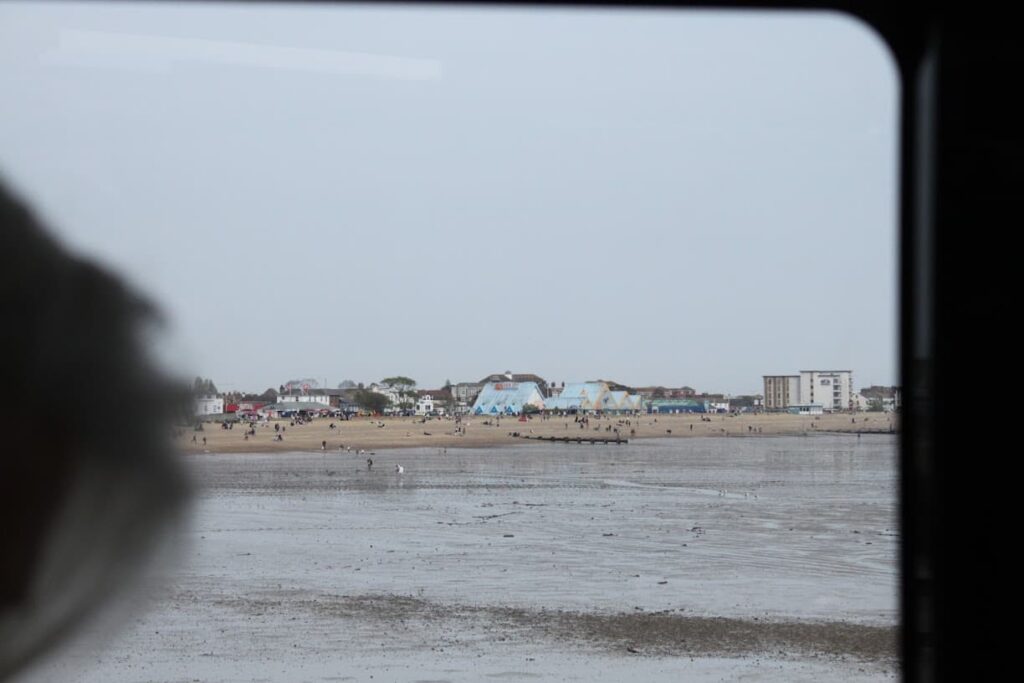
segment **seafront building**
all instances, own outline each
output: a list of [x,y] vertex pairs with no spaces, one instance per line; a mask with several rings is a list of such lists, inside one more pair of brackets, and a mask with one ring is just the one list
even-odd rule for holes
[[554,412],[586,413],[590,412],[617,413],[625,413],[639,411],[642,406],[641,396],[621,390],[611,390],[608,383],[603,381],[566,383],[557,394],[544,399],[544,410]]
[[282,393],[277,396],[277,403],[284,404],[318,404],[323,407],[338,408],[350,403],[348,399],[351,392],[349,389],[329,389],[311,388],[305,390]]
[[677,387],[653,386],[638,387],[633,390],[637,395],[641,396],[645,406],[647,401],[658,399],[668,399],[691,398],[697,397],[696,390],[688,386]]
[[608,391],[602,402],[602,410],[608,412],[620,412],[629,410],[627,400],[628,392],[624,391]]
[[453,399],[459,404],[465,404],[469,405],[473,403],[483,387],[484,383],[472,382],[461,382],[451,386],[451,391]]
[[259,409],[268,404],[268,402],[260,401],[238,401],[237,403],[227,404],[224,409],[226,414],[233,414],[240,417],[243,416],[256,414]]
[[767,375],[763,377],[764,383],[764,408],[769,411],[782,410],[799,403],[800,375]]
[[202,396],[195,398],[195,413],[197,416],[214,415],[219,415],[224,413],[224,401],[223,397],[213,396]]
[[900,386],[880,386],[874,385],[870,387],[862,388],[859,393],[855,394],[853,399],[858,409],[863,410],[880,410],[886,412],[900,411],[902,406],[902,398]]
[[324,406],[331,406],[331,397],[326,394],[282,394],[278,396],[278,403],[286,404],[289,403],[313,403],[320,404]]
[[296,401],[278,402],[265,405],[254,412],[257,417],[270,419],[283,418],[304,414],[313,415],[323,415],[327,414],[336,415],[355,412],[355,407],[347,404],[339,407],[331,407],[319,401]]
[[444,409],[436,404],[435,400],[432,394],[428,393],[424,393],[417,398],[414,409],[414,413],[419,416],[422,416],[435,414],[435,412],[444,413]]
[[636,412],[642,410],[642,397],[638,394],[631,394],[626,391],[609,391],[606,399],[602,400],[605,407],[602,407],[602,411],[606,412],[627,413]]
[[786,412],[793,414],[804,415],[821,415],[825,412],[821,404],[794,404],[786,407]]
[[544,398],[540,388],[536,382],[499,381],[501,382],[487,382],[478,395],[471,411],[474,415],[520,415],[529,405],[538,411],[544,409]]
[[557,396],[551,397],[545,400],[544,405],[545,410],[550,411],[577,412],[592,412],[602,409],[602,402],[608,392],[608,385],[602,382],[583,382],[579,383],[567,383]]
[[770,411],[781,411],[797,407],[808,414],[814,414],[817,408],[827,412],[857,409],[852,388],[852,370],[802,370],[796,375],[764,375],[764,407]]
[[688,398],[671,398],[649,399],[645,402],[647,414],[705,413],[709,412],[709,403],[703,399],[686,397]]
[[480,380],[478,384],[482,387],[489,383],[501,383],[505,382],[522,383],[532,382],[536,384],[543,397],[550,395],[547,392],[548,384],[545,380],[536,374],[528,373],[514,373],[507,370],[503,373],[498,373],[490,375]]
[[800,403],[808,405],[821,405],[824,410],[833,411],[852,410],[854,407],[852,385],[852,370],[801,370],[800,375]]

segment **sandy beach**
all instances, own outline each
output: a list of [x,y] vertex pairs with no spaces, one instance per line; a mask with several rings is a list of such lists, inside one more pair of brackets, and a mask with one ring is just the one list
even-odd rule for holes
[[[463,418],[464,435],[456,432],[457,425],[453,418],[361,417],[346,421],[335,418],[318,418],[307,424],[296,424],[289,420],[276,420],[256,426],[256,435],[246,438],[244,426],[238,424],[227,430],[215,422],[204,423],[202,432],[185,429],[176,441],[188,453],[219,453],[321,451],[324,441],[328,451],[434,447],[441,448],[473,448],[530,443],[512,433],[530,437],[615,438],[615,428],[622,439],[653,438],[738,437],[824,433],[888,433],[899,430],[898,416],[886,412],[811,416],[783,414],[708,415],[690,414],[590,417],[589,424],[582,427],[571,417],[532,418],[523,423],[514,417],[496,419],[474,416]],[[282,429],[282,440],[276,440],[275,424]]]

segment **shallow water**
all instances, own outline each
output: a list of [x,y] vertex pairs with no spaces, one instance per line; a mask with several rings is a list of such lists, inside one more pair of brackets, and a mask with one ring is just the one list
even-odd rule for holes
[[[43,679],[89,661],[81,680],[369,680],[475,680],[486,676],[616,680],[626,675],[648,679],[754,676],[782,679],[885,677],[892,667],[892,650],[864,644],[897,622],[896,440],[889,435],[812,436],[642,440],[625,446],[529,444],[485,450],[426,449],[377,452],[368,472],[365,454],[192,455],[187,460],[202,488],[183,561],[157,590],[155,606],[101,653],[83,640],[37,673]],[[837,625],[819,637],[789,636],[770,626],[795,620]],[[748,625],[759,644],[734,642]],[[671,615],[672,620],[636,620],[635,615]],[[667,625],[677,633],[671,643],[658,631]]]

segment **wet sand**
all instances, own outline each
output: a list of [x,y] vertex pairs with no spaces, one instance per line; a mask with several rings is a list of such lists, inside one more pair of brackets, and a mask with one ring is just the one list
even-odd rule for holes
[[[218,423],[205,423],[202,432],[187,430],[176,440],[183,451],[191,453],[265,452],[320,451],[325,440],[329,451],[339,450],[339,446],[356,450],[435,447],[440,448],[479,448],[489,446],[517,444],[524,440],[510,435],[515,432],[531,437],[616,438],[615,428],[622,439],[653,438],[681,438],[716,436],[739,437],[774,435],[798,435],[818,433],[887,433],[898,430],[898,415],[882,413],[807,416],[780,414],[709,415],[710,421],[702,421],[699,415],[692,414],[592,417],[583,430],[571,417],[533,418],[521,423],[517,418],[464,417],[465,434],[456,434],[456,422],[450,418],[355,418],[348,421],[319,417],[310,423],[297,425],[288,420],[277,420],[258,426],[256,435],[246,439],[243,427],[237,425],[231,430],[223,430]],[[281,441],[276,441],[275,425],[284,428]]]
[[895,679],[897,611],[896,438],[888,435],[814,435],[809,437],[652,439],[615,447],[523,443],[491,449],[410,449],[378,452],[369,471],[364,458],[349,453],[196,455],[186,458],[202,488],[182,563],[151,586],[152,611],[134,618],[106,650],[86,637],[30,679],[100,681],[282,681],[371,680],[421,681],[534,680],[720,680],[746,677],[781,681]]

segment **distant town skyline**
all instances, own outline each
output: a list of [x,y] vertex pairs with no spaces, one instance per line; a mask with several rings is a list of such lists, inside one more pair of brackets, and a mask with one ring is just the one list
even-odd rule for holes
[[112,268],[157,304],[167,322],[166,332],[152,335],[154,352],[176,375],[210,377],[223,390],[263,391],[295,376],[368,382],[403,373],[429,389],[510,369],[560,382],[607,379],[633,386],[674,385],[734,395],[760,393],[762,376],[812,369],[852,369],[855,386],[897,385],[897,72],[888,51],[871,29],[837,13],[349,6],[137,5],[127,11],[104,3],[0,4],[0,173],[69,247]]
[[[261,388],[235,387],[218,383],[215,378],[197,376],[194,380],[212,381],[220,393],[232,393],[259,394],[269,390],[291,392],[304,392],[303,384],[313,391],[365,387],[376,385],[388,386],[382,379],[366,380],[347,378],[336,381],[326,378],[321,379],[310,377],[289,379],[277,384]],[[729,392],[719,391],[711,387],[697,387],[684,383],[672,383],[658,382],[646,384],[624,382],[612,377],[593,377],[581,380],[555,380],[536,373],[523,373],[513,372],[512,375],[538,375],[549,385],[553,384],[557,386],[579,382],[592,382],[596,381],[613,382],[637,389],[659,387],[669,390],[692,389],[697,395],[709,395],[754,396],[763,394],[763,384],[759,385],[757,390],[742,392]],[[451,385],[466,384],[481,384],[503,373],[489,373],[478,378],[457,380],[449,378],[436,385],[425,385],[411,376],[417,390],[443,389],[450,380]],[[861,385],[851,378],[850,390],[857,391],[863,388],[874,388],[896,386],[899,384],[885,385]],[[846,370],[835,368],[799,372],[846,372]],[[792,374],[788,376],[799,378],[799,374]],[[764,380],[767,376],[759,379]]]

